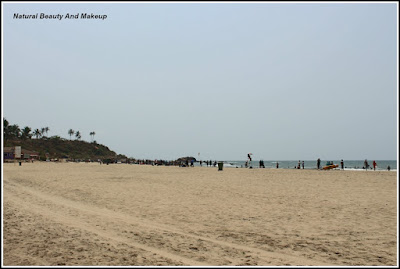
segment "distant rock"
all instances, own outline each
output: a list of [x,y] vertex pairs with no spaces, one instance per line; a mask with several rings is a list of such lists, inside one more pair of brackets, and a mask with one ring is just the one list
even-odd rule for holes
[[196,158],[192,157],[188,157],[190,156],[186,157],[183,157],[179,158],[175,161],[180,162],[186,163],[184,162],[188,161],[189,163],[193,160],[195,162],[197,162]]

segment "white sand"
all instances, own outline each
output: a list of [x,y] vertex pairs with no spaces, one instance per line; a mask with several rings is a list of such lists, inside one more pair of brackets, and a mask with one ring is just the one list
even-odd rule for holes
[[4,249],[3,264],[8,266],[23,265],[95,265],[99,266],[116,265],[171,265],[222,266],[245,265],[271,266],[276,265],[370,265],[393,266],[397,265],[397,172],[377,171],[327,171],[284,169],[244,169],[226,168],[222,171],[212,168],[191,167],[187,168],[146,166],[119,164],[107,165],[76,163],[37,163],[4,164],[4,176],[3,187]]

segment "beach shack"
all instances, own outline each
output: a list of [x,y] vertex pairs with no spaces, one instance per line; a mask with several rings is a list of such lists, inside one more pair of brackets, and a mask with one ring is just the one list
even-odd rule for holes
[[28,160],[39,160],[39,153],[34,151],[27,150],[23,149],[21,153],[23,154],[23,159]]
[[4,147],[3,154],[3,160],[4,162],[18,160],[39,160],[39,153],[37,152],[24,149],[21,148],[21,146],[16,146],[12,147]]
[[13,160],[15,159],[15,147],[4,147],[3,154],[3,159],[4,161]]

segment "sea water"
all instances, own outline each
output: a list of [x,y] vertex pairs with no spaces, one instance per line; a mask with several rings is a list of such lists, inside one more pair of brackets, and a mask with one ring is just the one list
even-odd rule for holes
[[[276,168],[276,164],[279,163],[279,169],[292,169],[297,168],[299,160],[287,160],[283,161],[277,160],[264,160],[264,164],[265,168]],[[376,170],[387,170],[387,167],[390,166],[390,171],[397,171],[397,160],[375,160],[376,164],[377,162]],[[364,163],[365,160],[343,160],[345,170],[365,170]],[[231,168],[244,168],[246,161],[240,160],[229,160],[227,161],[223,161],[224,167]],[[317,169],[317,160],[304,160],[304,169]],[[259,160],[252,160],[250,164],[253,168],[259,168]],[[334,162],[332,163],[340,166],[336,169],[341,169],[341,160],[328,160]],[[373,170],[373,160],[367,160],[369,165],[368,170]],[[321,168],[325,166],[327,161],[325,160],[321,160],[320,167]],[[204,160],[201,166],[206,167],[207,166]],[[300,160],[300,168],[302,169],[302,160]],[[200,166],[198,161],[195,166]],[[214,162],[214,160],[211,161]]]

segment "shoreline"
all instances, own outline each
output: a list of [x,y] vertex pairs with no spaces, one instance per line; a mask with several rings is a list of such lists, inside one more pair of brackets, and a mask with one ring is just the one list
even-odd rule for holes
[[[281,167],[277,168],[271,166],[261,167],[260,168],[258,164],[251,167],[253,168],[235,166],[230,164],[231,161],[223,161],[223,168],[227,168],[231,169],[232,168],[257,169],[288,170],[312,170],[319,171],[317,170],[324,171],[355,171],[376,172],[381,171],[392,172],[397,172],[397,168],[391,168],[390,171],[386,169],[381,168],[377,167],[376,170],[370,169],[356,168],[346,167],[343,169],[337,168],[326,170],[309,167],[302,168],[298,169],[293,167]],[[34,160],[33,164],[34,163],[46,163],[65,164],[69,163],[80,164],[84,164],[82,163],[89,164],[97,165],[100,163],[96,161],[87,162],[81,161],[42,161]],[[155,164],[137,163],[109,163],[109,165],[135,165],[144,166],[177,167],[181,167],[178,165],[165,165],[163,164],[159,165]],[[213,168],[218,169],[218,165],[214,166],[209,164],[208,166],[204,164],[201,166],[199,162],[195,162],[193,167],[187,167],[190,168],[196,167],[205,168]],[[13,164],[18,165],[19,161],[8,161],[2,163],[4,164]],[[24,164],[29,164],[33,162],[29,160],[25,160],[21,162]],[[107,165],[106,163],[102,163],[102,165]]]

